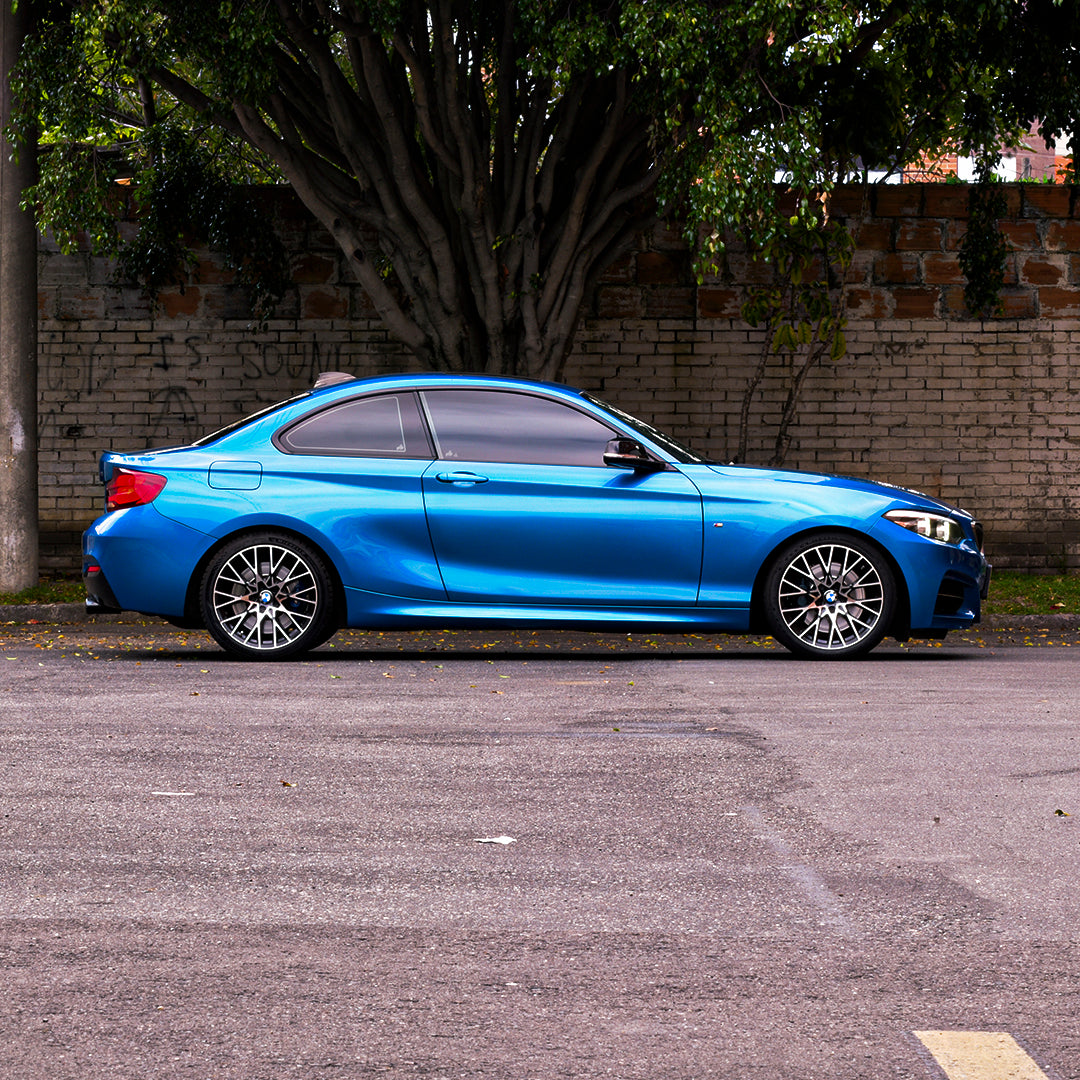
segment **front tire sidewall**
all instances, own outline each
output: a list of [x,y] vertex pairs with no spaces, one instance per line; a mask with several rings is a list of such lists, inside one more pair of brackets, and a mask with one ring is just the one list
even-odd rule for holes
[[[332,580],[323,558],[307,544],[287,534],[257,533],[238,537],[223,546],[208,563],[201,582],[200,597],[201,610],[206,628],[221,647],[237,658],[266,661],[285,659],[313,649],[330,637],[336,630]],[[299,581],[300,599],[288,601],[298,613],[297,619],[279,616],[279,633],[251,633],[254,624],[269,617],[269,607],[238,601],[234,604],[223,603],[224,592],[235,580],[237,566],[251,565],[254,571],[271,566],[285,566],[288,578]],[[246,612],[248,626],[240,616]]]
[[[774,562],[766,578],[763,604],[766,621],[773,637],[797,656],[817,659],[848,659],[866,655],[882,641],[892,625],[896,609],[897,590],[894,572],[885,555],[871,544],[848,533],[820,534],[797,541],[784,548]],[[871,627],[859,630],[857,639],[844,643],[841,633],[833,644],[818,643],[807,640],[813,609],[807,608],[807,616],[793,623],[792,606],[792,576],[799,577],[799,570],[816,561],[823,562],[818,553],[830,548],[836,552],[830,563],[833,567],[842,566],[845,556],[871,575],[864,595],[865,603],[851,602],[848,606],[856,617],[867,618],[867,611],[875,613]]]

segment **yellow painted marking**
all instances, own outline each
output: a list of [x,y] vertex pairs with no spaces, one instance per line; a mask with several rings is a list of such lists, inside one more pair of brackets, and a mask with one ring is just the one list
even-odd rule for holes
[[915,1031],[914,1035],[923,1043],[950,1080],[1048,1080],[1045,1074],[1008,1033],[999,1032],[943,1031]]

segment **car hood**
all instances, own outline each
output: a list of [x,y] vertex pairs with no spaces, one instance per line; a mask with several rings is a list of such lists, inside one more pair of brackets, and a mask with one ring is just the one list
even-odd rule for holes
[[912,507],[954,515],[973,520],[973,515],[963,509],[915,490],[888,483],[841,475],[738,465],[714,465],[707,466],[713,472],[729,478],[737,476],[752,477],[759,482],[798,485],[811,485],[823,488],[835,488],[850,492],[858,492],[904,503]]

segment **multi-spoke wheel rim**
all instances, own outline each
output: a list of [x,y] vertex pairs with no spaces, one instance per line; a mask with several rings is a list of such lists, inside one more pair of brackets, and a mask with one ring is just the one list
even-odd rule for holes
[[816,651],[846,650],[857,646],[874,632],[882,619],[885,603],[885,587],[882,577],[874,563],[859,551],[840,544],[823,544],[802,552],[789,563],[780,580],[778,598],[780,614],[788,630],[803,645]]
[[317,614],[319,602],[319,588],[313,570],[301,555],[281,545],[265,543],[252,545],[237,552],[228,559],[214,578],[212,590],[212,606],[215,618],[226,635],[244,648],[263,651],[282,649],[296,642],[311,625]]

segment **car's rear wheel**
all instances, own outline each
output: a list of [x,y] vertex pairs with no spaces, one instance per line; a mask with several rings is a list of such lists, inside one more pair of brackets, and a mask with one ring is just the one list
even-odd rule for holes
[[286,535],[265,533],[242,536],[225,545],[210,561],[202,578],[201,605],[206,627],[218,643],[231,654],[248,659],[282,659],[316,647],[334,633],[334,601],[330,575],[320,555],[303,542]]
[[867,653],[881,641],[891,625],[896,603],[896,583],[889,563],[875,547],[849,534],[822,534],[793,543],[781,553],[766,578],[764,606],[767,623],[773,636],[792,652],[803,656],[825,658],[849,658]]

